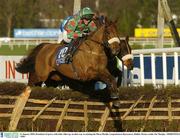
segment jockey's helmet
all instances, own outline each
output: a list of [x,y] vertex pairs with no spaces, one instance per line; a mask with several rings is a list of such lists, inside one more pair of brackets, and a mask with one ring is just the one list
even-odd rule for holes
[[93,18],[94,14],[94,12],[88,7],[86,7],[81,10],[80,11],[80,15],[82,19],[92,20],[91,19]]

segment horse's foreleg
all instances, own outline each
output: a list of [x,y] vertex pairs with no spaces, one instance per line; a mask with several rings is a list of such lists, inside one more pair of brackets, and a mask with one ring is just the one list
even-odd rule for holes
[[115,101],[117,102],[114,102],[114,106],[115,106],[119,107],[120,105],[120,104],[117,100],[119,99],[119,95],[117,89],[117,84],[115,78],[111,75],[107,69],[105,70],[100,72],[100,77],[99,75],[100,80],[106,83],[108,87],[108,89],[110,93],[111,99],[113,99]]

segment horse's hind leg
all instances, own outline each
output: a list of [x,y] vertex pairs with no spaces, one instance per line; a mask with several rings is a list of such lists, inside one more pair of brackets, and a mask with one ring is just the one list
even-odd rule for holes
[[42,82],[45,82],[48,78],[48,77],[52,71],[52,69],[49,65],[49,62],[51,62],[49,58],[48,59],[48,55],[43,59],[42,57],[38,57],[43,54],[39,54],[36,59],[35,70],[37,77],[38,75],[38,80]]
[[63,85],[63,83],[61,78],[59,74],[57,73],[59,72],[51,72],[49,75],[48,79],[45,81],[46,86],[49,87],[58,87],[59,85]]
[[119,107],[120,105],[119,101],[116,101],[119,99],[119,95],[117,89],[117,84],[115,78],[111,75],[107,69],[103,70],[105,71],[101,71],[99,76],[101,77],[99,77],[101,81],[105,82],[108,86],[108,90],[110,91],[111,99],[113,99],[113,102],[114,106]]
[[39,80],[38,77],[35,72],[31,72],[29,73],[28,86],[41,86],[42,82],[42,81]]

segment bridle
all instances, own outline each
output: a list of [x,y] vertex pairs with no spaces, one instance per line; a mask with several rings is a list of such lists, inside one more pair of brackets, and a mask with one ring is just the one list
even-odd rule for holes
[[[109,47],[110,49],[109,45],[110,45],[116,42],[116,43],[120,44],[120,38],[119,37],[113,37],[109,39],[108,38],[104,38],[106,39],[102,41],[104,42],[100,42],[92,39],[88,39],[90,40],[105,47]],[[106,37],[110,34],[107,28],[109,27],[107,26],[105,26],[104,36]],[[117,33],[115,34],[118,36]],[[112,33],[114,34],[114,32]],[[113,36],[114,36],[115,35],[113,35]]]
[[[121,50],[118,55],[122,54],[120,55],[122,55],[119,59],[123,62],[129,59],[133,59],[133,55],[131,53],[131,49],[130,51],[129,45],[126,39],[124,40],[120,40],[125,42],[126,49],[127,47],[128,54],[123,55],[122,52],[122,47]],[[122,41],[121,44],[123,43]]]
[[[113,34],[111,35],[116,37],[108,38],[108,37],[110,33],[108,29],[108,27],[111,27],[106,25],[105,26],[104,37],[105,37],[103,41],[104,42],[100,42],[93,39],[88,39],[108,49],[110,49],[110,45],[114,43],[118,43],[120,46],[121,42],[120,37],[119,38],[117,32],[112,31],[111,33]],[[125,39],[127,50],[128,50],[128,54],[125,55],[120,58],[121,61],[122,59],[122,62],[128,59],[133,59],[133,54],[132,56],[131,51],[129,47],[128,48],[128,44],[126,40]],[[117,56],[121,53],[122,49],[121,47],[120,50],[113,55],[113,57]]]
[[[123,62],[129,59],[133,59],[133,54],[132,56],[131,51],[128,43],[126,39],[123,41],[125,41],[125,45],[127,49],[128,53],[128,54],[125,55],[120,58],[121,61]],[[120,37],[114,37],[109,40],[108,41],[109,45],[115,43],[115,42],[119,43],[119,45],[123,44],[120,42],[123,40],[120,40]],[[122,49],[121,45],[120,48],[120,49],[115,56],[119,55],[121,53]],[[115,33],[113,30],[112,34],[113,32],[113,36],[119,36],[116,31]]]

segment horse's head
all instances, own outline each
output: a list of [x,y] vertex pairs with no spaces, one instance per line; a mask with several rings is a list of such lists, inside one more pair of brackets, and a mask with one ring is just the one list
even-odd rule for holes
[[104,35],[106,42],[107,40],[106,46],[111,49],[111,54],[118,57],[129,70],[133,69],[133,57],[131,53],[131,48],[128,42],[129,40],[129,39],[127,36],[126,39],[122,40],[120,40],[117,29],[115,23],[116,22],[107,22],[106,20],[105,35]]
[[111,22],[107,21],[105,22],[105,26],[104,39],[106,43],[105,42],[106,46],[107,46],[111,49],[111,53],[112,55],[116,55],[120,52],[120,48],[119,43],[120,45],[120,40],[118,34],[117,28],[115,24],[115,22],[109,21]]

